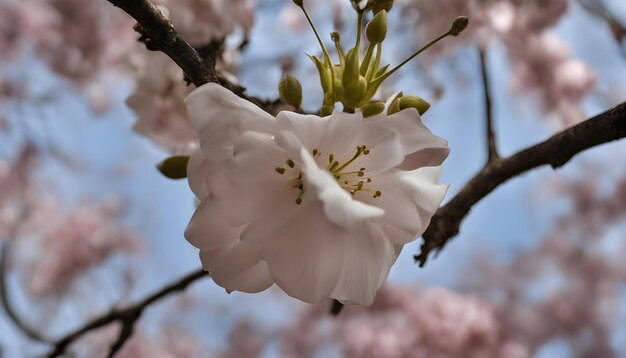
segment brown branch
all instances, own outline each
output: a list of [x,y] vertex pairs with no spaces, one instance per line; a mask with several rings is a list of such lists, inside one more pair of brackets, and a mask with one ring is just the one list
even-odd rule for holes
[[110,354],[111,358],[123,345],[132,333],[133,326],[147,307],[175,292],[181,291],[197,280],[209,276],[202,268],[187,275],[177,282],[165,287],[141,301],[131,306],[121,309],[114,309],[109,313],[93,320],[83,326],[68,334],[54,343],[55,347],[53,351],[48,354],[47,357],[57,357],[63,354],[69,345],[80,337],[89,332],[107,325],[116,321],[120,321],[123,326],[117,341],[112,345]]
[[473,206],[485,197],[501,184],[516,176],[538,167],[549,164],[555,169],[561,167],[577,154],[587,149],[606,143],[626,137],[626,102],[555,135],[545,141],[521,151],[507,158],[496,160],[488,164],[481,170],[444,206],[436,212],[427,231],[423,235],[424,241],[419,255],[414,258],[423,266],[426,262],[430,253],[440,251],[448,242],[452,238],[458,234],[461,223]]
[[486,61],[486,53],[485,49],[479,46],[479,53],[481,69],[481,74],[483,87],[485,106],[486,136],[488,159],[488,163],[492,162],[500,158],[497,149],[496,140],[493,128],[493,115],[488,71]]
[[161,12],[157,7],[147,0],[108,0],[111,4],[122,9],[137,21],[138,25],[138,29],[143,35],[143,40],[146,44],[149,50],[160,51],[169,56],[183,71],[186,77],[190,79],[197,87],[209,82],[218,82],[217,75],[215,69],[215,60],[210,58],[201,58],[197,51],[182,38],[174,29],[171,23]]

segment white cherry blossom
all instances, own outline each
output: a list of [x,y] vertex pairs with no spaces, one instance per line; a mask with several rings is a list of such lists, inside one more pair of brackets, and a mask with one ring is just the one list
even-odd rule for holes
[[437,184],[441,164],[449,152],[446,141],[433,135],[422,123],[416,109],[407,109],[388,117],[384,114],[364,119],[361,114],[338,113],[324,118],[282,111],[275,118],[216,84],[206,84],[193,92],[185,99],[191,121],[200,134],[200,146],[192,156],[188,168],[189,185],[201,201],[186,230],[186,239],[199,249],[203,265],[217,284],[229,290],[260,292],[275,284],[291,296],[310,303],[318,303],[330,298],[349,304],[370,305],[403,247],[423,233],[444,196],[448,186]]

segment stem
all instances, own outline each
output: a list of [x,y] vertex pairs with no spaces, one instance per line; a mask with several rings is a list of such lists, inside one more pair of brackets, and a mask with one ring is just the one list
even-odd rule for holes
[[332,72],[332,63],[330,59],[330,57],[324,45],[318,32],[306,10],[303,6],[299,6],[302,10],[316,37],[320,46],[322,49],[325,62],[329,67],[329,68]]
[[403,61],[398,65],[388,72],[380,77],[383,81],[386,79],[398,70],[417,56],[422,53],[426,50],[434,45],[438,42],[451,35],[450,30],[430,42]]

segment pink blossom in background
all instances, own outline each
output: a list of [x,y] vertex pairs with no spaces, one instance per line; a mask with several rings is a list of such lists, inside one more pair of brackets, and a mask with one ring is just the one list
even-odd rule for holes
[[560,126],[570,126],[583,119],[585,115],[579,104],[593,88],[597,78],[589,66],[571,57],[569,46],[551,32],[551,28],[558,23],[568,9],[570,0],[543,1],[539,0],[524,1],[520,0],[492,1],[460,0],[444,1],[432,0],[412,1],[406,0],[402,4],[417,13],[416,35],[420,43],[426,43],[447,30],[451,19],[462,14],[470,18],[470,25],[463,35],[453,39],[447,39],[431,49],[425,54],[426,61],[432,62],[437,54],[449,54],[457,46],[471,44],[487,48],[494,41],[504,44],[513,69],[511,76],[512,88],[520,94],[534,94],[542,109]]
[[162,53],[143,51],[136,53],[136,61],[140,62],[138,68],[136,87],[134,93],[127,99],[126,103],[135,113],[137,118],[133,129],[153,141],[157,145],[174,153],[190,153],[193,149],[199,135],[189,121],[183,100],[194,89],[185,83],[182,70],[168,57]]
[[[208,352],[195,337],[193,333],[173,326],[166,325],[157,330],[135,327],[133,334],[115,357],[120,358],[199,358],[206,357]],[[117,322],[87,335],[72,347],[72,353],[79,357],[103,358],[108,357],[111,346],[118,338],[121,327]]]
[[32,211],[27,221],[22,224],[20,230],[20,242],[36,249],[32,252],[20,251],[23,255],[16,264],[23,266],[28,288],[31,293],[37,296],[42,296],[61,293],[69,287],[74,280],[92,268],[99,266],[114,255],[136,251],[140,242],[136,234],[118,224],[119,204],[113,202],[95,206],[79,206],[66,213],[58,205],[54,199],[40,200],[39,205]]
[[238,28],[242,29],[245,34],[249,33],[254,23],[254,17],[253,8],[255,0],[159,0],[155,3],[161,5],[167,9],[166,14],[172,22],[174,26],[184,39],[194,46],[204,46],[217,39],[224,38]]
[[64,76],[80,82],[92,79],[100,73],[105,72],[112,68],[123,65],[124,58],[130,49],[135,46],[137,36],[132,28],[133,22],[131,18],[106,2],[77,0],[47,0],[47,4],[57,19],[53,30],[55,35],[48,41],[38,44],[37,48],[39,53],[48,60],[52,69]]
[[[346,357],[460,357],[493,357],[522,358],[530,357],[530,353],[522,344],[515,341],[503,340],[500,331],[500,324],[495,313],[489,304],[473,296],[458,294],[443,288],[421,289],[414,287],[395,284],[387,284],[379,292],[372,306],[366,308],[358,307],[347,307],[336,318],[329,317],[328,312],[318,306],[306,308],[293,326],[286,329],[281,343],[286,357],[313,357],[321,347],[334,346]],[[317,329],[325,334],[316,334]]]

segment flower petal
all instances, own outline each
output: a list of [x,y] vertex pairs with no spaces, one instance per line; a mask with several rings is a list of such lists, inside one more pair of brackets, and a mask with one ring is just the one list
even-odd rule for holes
[[351,228],[360,225],[364,220],[377,217],[384,215],[384,210],[377,207],[365,204],[352,198],[337,182],[328,171],[319,168],[313,159],[306,150],[302,149],[301,154],[301,159],[303,163],[302,171],[305,184],[305,190],[311,191],[314,196],[323,203],[323,210],[327,218],[333,223],[345,228]]
[[[266,135],[252,132],[245,132],[236,142],[232,159],[226,161],[223,166],[223,180],[213,182],[217,185],[212,190],[213,195],[223,202],[222,208],[225,216],[231,225],[235,226],[245,224],[257,219],[281,204],[288,201],[294,204],[298,193],[289,186],[290,181],[298,176],[298,172],[286,166],[286,156],[284,151],[276,145],[272,138]],[[284,167],[290,169],[282,175],[275,171],[277,167]]]
[[449,150],[446,140],[436,136],[427,128],[423,125],[419,113],[413,108],[407,108],[388,117],[381,115],[368,118],[366,121],[368,126],[382,126],[395,130],[398,134],[405,160],[400,166],[400,168],[410,170],[425,166],[437,166],[441,164],[449,154]]
[[377,291],[388,276],[391,266],[395,263],[398,254],[395,247],[388,240],[384,239],[382,232],[373,224],[369,223],[359,229],[351,232],[351,237],[343,241],[345,245],[342,270],[336,286],[330,296],[345,304],[356,304],[367,306],[372,304]]
[[[291,296],[309,303],[320,303],[327,299],[336,285],[342,265],[345,245],[343,237],[347,234],[346,230],[328,220],[324,214],[322,204],[318,202],[311,201],[293,215],[288,222],[276,229],[271,235],[271,242],[263,251],[263,259],[267,261],[271,273],[277,285]],[[268,238],[260,240],[268,242]]]
[[265,133],[273,133],[276,119],[252,103],[237,96],[230,91],[213,82],[200,87],[187,96],[185,100],[188,114],[193,125],[200,133],[200,145],[207,158],[210,162],[219,163],[231,155],[234,141],[242,132],[250,130]]
[[189,186],[194,194],[200,199],[202,199],[208,195],[208,190],[206,182],[207,180],[207,162],[205,157],[201,150],[197,148],[190,157],[187,166],[187,177]]
[[218,250],[206,251],[200,251],[200,257],[204,268],[218,285],[225,288],[230,291],[239,291],[252,293],[262,291],[272,286],[274,282],[271,276],[266,262],[260,261],[258,253],[241,244],[236,244],[230,247]]
[[209,197],[200,202],[185,231],[185,237],[189,243],[201,250],[215,250],[227,247],[239,241],[239,236],[243,229],[228,225],[224,217],[218,201]]

